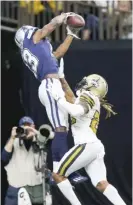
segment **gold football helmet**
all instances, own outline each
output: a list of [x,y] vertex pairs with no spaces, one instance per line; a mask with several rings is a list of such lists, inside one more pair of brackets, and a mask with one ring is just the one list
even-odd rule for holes
[[76,86],[76,92],[77,96],[79,96],[83,90],[87,90],[91,92],[96,96],[99,98],[101,106],[105,109],[107,113],[106,118],[112,117],[111,116],[111,114],[116,115],[117,113],[113,111],[112,106],[113,108],[113,105],[107,102],[108,101],[104,99],[108,91],[108,85],[105,79],[101,76],[96,74],[93,74],[83,78]]
[[88,90],[90,91],[100,99],[103,99],[106,95],[108,91],[108,85],[105,79],[101,76],[97,74],[93,74],[91,75],[90,75],[86,77],[85,77],[77,84],[76,89],[76,90],[80,90],[81,92],[82,88],[84,90]]

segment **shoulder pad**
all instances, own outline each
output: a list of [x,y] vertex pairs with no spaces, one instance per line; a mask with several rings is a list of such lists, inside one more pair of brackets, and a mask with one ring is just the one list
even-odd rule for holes
[[91,108],[95,105],[95,101],[93,97],[90,93],[91,92],[84,92],[80,95],[80,99],[79,97],[80,101],[81,101],[89,105]]

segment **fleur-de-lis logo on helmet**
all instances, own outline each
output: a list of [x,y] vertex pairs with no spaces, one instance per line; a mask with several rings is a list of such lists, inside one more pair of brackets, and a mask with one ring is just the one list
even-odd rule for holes
[[100,77],[99,79],[95,80],[97,79],[92,79],[91,83],[92,85],[93,86],[97,88],[99,85],[99,81]]

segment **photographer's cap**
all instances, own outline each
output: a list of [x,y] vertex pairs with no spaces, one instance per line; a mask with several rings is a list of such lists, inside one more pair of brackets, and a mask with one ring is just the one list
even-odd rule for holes
[[19,121],[19,126],[21,126],[26,123],[33,124],[34,126],[34,121],[29,117],[27,116],[22,117]]

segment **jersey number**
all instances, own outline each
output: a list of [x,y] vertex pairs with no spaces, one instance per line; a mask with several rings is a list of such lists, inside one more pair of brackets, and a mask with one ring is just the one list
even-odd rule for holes
[[100,115],[98,111],[95,111],[93,118],[91,122],[90,127],[93,131],[96,135],[96,133],[98,128]]
[[[96,133],[98,128],[100,115],[98,111],[95,111],[94,115],[91,121],[90,127],[93,131],[96,135]],[[71,117],[71,125],[75,124],[76,123],[76,119],[73,117]]]
[[36,56],[33,55],[28,49],[24,49],[23,52],[22,56],[24,61],[26,65],[34,74],[37,79],[37,70],[39,62],[39,61]]

